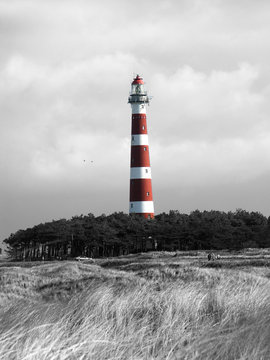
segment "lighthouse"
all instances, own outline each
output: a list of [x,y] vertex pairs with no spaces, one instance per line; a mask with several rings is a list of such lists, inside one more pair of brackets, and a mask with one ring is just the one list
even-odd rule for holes
[[149,147],[146,116],[146,104],[149,104],[149,98],[146,91],[145,91],[143,79],[138,75],[132,81],[130,95],[128,101],[131,105],[132,111],[131,142],[131,151],[130,174],[130,192],[129,213],[141,214],[146,218],[150,219],[154,217],[154,210],[152,188],[152,182],[150,162]]

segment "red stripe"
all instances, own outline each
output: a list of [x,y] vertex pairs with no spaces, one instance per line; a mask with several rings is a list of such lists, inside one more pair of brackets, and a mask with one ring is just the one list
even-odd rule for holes
[[142,145],[137,146],[131,146],[131,167],[150,167],[149,147],[148,145]]
[[151,179],[131,179],[130,182],[130,201],[153,201],[152,190],[152,184]]
[[153,219],[154,217],[154,213],[136,213],[137,215],[141,215],[147,219],[149,218]]
[[132,135],[141,134],[147,134],[147,128],[146,115],[144,114],[133,114],[132,117]]

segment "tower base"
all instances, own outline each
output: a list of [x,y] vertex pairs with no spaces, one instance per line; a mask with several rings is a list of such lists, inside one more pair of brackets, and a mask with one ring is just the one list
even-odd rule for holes
[[154,219],[154,213],[136,213],[132,212],[131,214],[130,212],[130,215],[134,214],[143,216],[144,218],[149,219]]

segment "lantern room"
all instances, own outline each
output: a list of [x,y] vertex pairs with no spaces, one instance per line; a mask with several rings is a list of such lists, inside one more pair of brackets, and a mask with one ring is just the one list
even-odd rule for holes
[[142,78],[138,75],[134,78],[134,79],[131,85],[131,89],[130,96],[128,102],[131,103],[149,103],[149,99],[147,95],[147,93],[144,88],[144,82]]

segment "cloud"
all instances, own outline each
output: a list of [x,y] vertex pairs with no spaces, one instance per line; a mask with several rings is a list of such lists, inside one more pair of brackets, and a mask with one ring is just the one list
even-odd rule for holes
[[166,147],[161,146],[154,144],[152,153],[153,177],[158,188],[168,187],[177,189],[183,189],[187,187],[198,187],[222,185],[234,185],[243,184],[260,178],[260,177],[270,173],[270,158],[269,154],[270,148],[270,134],[266,136],[256,137],[252,139],[229,139],[219,140],[215,142],[197,141],[185,141],[178,144],[170,144]]
[[[100,160],[107,152],[106,159],[110,158],[111,148],[116,154],[122,143],[128,136],[130,129],[130,112],[127,104],[128,90],[128,64],[134,60],[133,56],[119,54],[102,56],[86,61],[77,62],[58,67],[43,66],[20,56],[13,56],[3,68],[0,74],[2,81],[0,91],[2,102],[2,123],[5,134],[1,142],[2,154],[8,149],[8,156],[3,156],[2,165],[8,168],[11,178],[15,179],[14,174],[20,172],[26,175],[36,165],[45,176],[44,168],[48,169],[48,177],[58,171],[61,162],[69,164],[66,158],[75,154],[82,154],[82,159],[86,157],[86,150]],[[6,186],[10,186],[9,180]]]
[[220,71],[214,70],[209,74],[196,71],[188,65],[178,69],[175,73],[168,77],[163,74],[155,74],[151,85],[154,91],[153,109],[153,117],[163,119],[163,132],[165,139],[169,136],[179,137],[177,139],[196,139],[215,140],[219,138],[230,137],[240,137],[254,135],[254,128],[261,132],[264,125],[268,128],[268,124],[266,123],[267,115],[264,111],[264,107],[267,102],[267,99],[263,91],[257,92],[253,90],[253,85],[259,76],[259,69],[246,63],[239,66],[238,69],[231,71]]

